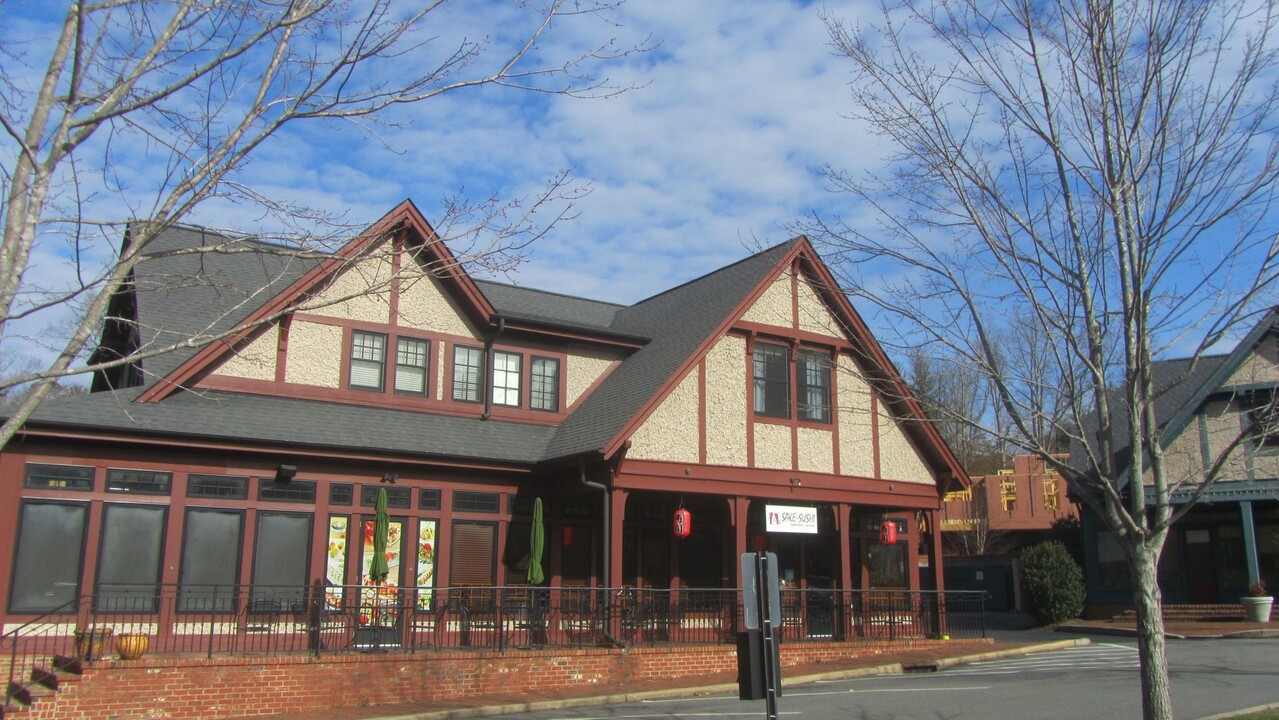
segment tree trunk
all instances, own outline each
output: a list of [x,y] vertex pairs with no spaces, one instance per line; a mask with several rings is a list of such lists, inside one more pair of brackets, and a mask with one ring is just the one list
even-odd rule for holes
[[1144,720],[1172,720],[1173,716],[1170,694],[1170,681],[1168,672],[1161,595],[1157,580],[1157,551],[1143,546],[1137,548],[1134,564],[1135,596],[1137,615],[1138,645],[1141,679],[1143,715]]

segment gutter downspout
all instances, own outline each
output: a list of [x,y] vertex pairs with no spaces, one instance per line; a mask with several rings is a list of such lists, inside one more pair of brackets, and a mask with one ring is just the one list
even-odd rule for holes
[[[584,458],[579,458],[579,481],[583,486],[601,491],[602,501],[602,528],[603,570],[604,576],[602,585],[607,586],[611,573],[611,493],[608,486],[587,479],[586,475]],[[626,645],[611,635],[611,628],[606,625],[603,631],[603,636],[606,641],[618,648],[624,648]],[[612,598],[610,597],[606,600],[611,603]]]
[[485,422],[490,418],[492,411],[493,380],[494,376],[493,360],[494,356],[493,347],[495,342],[505,329],[505,317],[501,315],[496,315],[497,329],[485,341],[484,351],[485,373],[485,379],[483,389],[484,409],[480,419]]

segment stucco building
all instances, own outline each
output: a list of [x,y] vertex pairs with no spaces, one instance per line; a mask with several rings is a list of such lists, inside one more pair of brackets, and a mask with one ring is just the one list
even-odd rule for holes
[[[903,386],[898,374],[806,239],[796,238],[628,307],[471,278],[407,200],[330,258],[304,259],[260,243],[239,243],[240,252],[189,252],[227,242],[200,228],[170,228],[113,303],[97,359],[140,351],[143,356],[95,377],[94,392],[45,404],[0,456],[0,535],[12,550],[0,555],[0,591],[9,623],[56,610],[79,595],[137,595],[149,586],[177,587],[185,601],[218,608],[217,587],[304,588],[324,581],[335,604],[341,588],[367,581],[373,500],[385,488],[391,512],[389,585],[412,589],[420,608],[441,588],[524,584],[533,499],[545,502],[547,583],[557,587],[735,588],[740,553],[763,546],[779,554],[784,581],[797,588],[941,588],[939,517],[942,495],[966,483],[962,469]],[[810,510],[815,519],[805,534],[780,533],[765,514],[768,506]],[[147,356],[149,348],[247,323],[247,328],[206,346]],[[691,512],[691,536],[674,537],[671,518],[679,507]],[[878,542],[885,517],[898,526],[896,543]]]

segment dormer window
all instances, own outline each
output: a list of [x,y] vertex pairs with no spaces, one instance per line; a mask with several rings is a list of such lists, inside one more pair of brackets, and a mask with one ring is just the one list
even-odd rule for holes
[[754,379],[754,410],[757,415],[785,419],[790,417],[789,366],[789,349],[784,346],[756,342],[753,355]]
[[452,394],[454,400],[477,403],[482,401],[483,357],[483,351],[478,348],[462,346],[455,346],[454,353],[453,385]]
[[496,351],[492,354],[494,358],[493,385],[493,404],[510,407],[520,407],[522,354],[500,351]]

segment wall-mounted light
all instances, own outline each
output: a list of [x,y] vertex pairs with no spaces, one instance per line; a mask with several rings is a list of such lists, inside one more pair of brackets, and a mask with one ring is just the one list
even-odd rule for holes
[[790,477],[789,480],[790,486],[793,488],[802,486],[802,479],[798,477]]
[[397,474],[389,472],[383,475],[381,479],[381,483],[391,484],[395,484],[397,480]]
[[278,484],[286,484],[292,481],[296,474],[297,470],[295,465],[280,464],[277,468],[274,481]]

